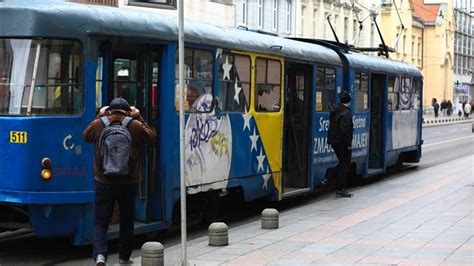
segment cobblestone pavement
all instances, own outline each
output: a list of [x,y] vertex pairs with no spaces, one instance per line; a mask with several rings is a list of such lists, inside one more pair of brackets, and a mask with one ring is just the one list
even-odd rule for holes
[[[229,245],[224,247],[209,247],[207,237],[201,237],[188,242],[188,260],[190,265],[282,265],[333,264],[397,264],[474,265],[474,181],[473,176],[474,154],[460,159],[418,171],[412,171],[399,177],[353,189],[354,197],[350,199],[336,198],[332,194],[323,196],[322,200],[316,203],[302,206],[280,213],[280,228],[275,230],[260,229],[260,221],[256,220],[240,226],[229,228]],[[179,265],[181,252],[180,244],[165,248],[165,265]],[[134,257],[135,266],[140,263],[141,257]]]

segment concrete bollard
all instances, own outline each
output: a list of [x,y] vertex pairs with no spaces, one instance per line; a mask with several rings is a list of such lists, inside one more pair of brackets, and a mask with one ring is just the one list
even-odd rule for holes
[[225,223],[219,222],[214,222],[209,226],[208,230],[209,242],[209,246],[227,246],[228,244],[228,227]]
[[162,244],[158,242],[147,242],[142,245],[141,251],[142,255],[141,264],[143,266],[163,266],[164,264],[164,248]]
[[262,211],[261,220],[261,228],[264,229],[278,229],[279,227],[279,212],[275,209],[271,208],[267,208]]

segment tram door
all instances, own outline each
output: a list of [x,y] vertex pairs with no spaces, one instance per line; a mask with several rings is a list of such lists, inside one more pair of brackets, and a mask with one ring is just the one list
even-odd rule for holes
[[384,117],[384,101],[385,83],[386,75],[372,74],[371,77],[370,108],[370,116],[371,114],[370,122],[369,155],[369,168],[374,169],[379,169],[383,168],[384,164],[384,148],[383,141],[385,120]]
[[[106,95],[106,99],[105,103],[116,97],[121,97],[126,99],[130,105],[139,109],[141,114],[146,121],[158,135],[158,115],[159,110],[158,105],[158,96],[160,65],[160,47],[146,44],[139,44],[122,40],[115,42],[107,43],[102,52],[106,62],[107,62],[104,73],[108,73],[107,84],[108,82],[107,90],[102,90]],[[159,145],[157,140],[157,146],[149,145],[145,147],[142,155],[143,165],[143,178],[139,184],[136,203],[135,219],[141,222],[149,222],[162,219],[162,204],[160,195],[161,187],[157,175],[159,171],[157,168]]]
[[310,146],[309,136],[310,130],[310,95],[311,73],[312,65],[289,63],[287,71],[287,84],[286,93],[288,101],[286,106],[285,113],[285,172],[283,182],[283,196],[287,195],[309,187],[308,180],[308,149]]

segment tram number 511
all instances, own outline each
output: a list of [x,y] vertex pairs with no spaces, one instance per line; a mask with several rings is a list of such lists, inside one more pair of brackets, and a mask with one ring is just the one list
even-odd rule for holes
[[27,136],[27,132],[23,131],[10,131],[10,142],[13,143],[27,143],[28,138]]

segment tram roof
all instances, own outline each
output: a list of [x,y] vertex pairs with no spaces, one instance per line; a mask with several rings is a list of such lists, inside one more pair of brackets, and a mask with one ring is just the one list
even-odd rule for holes
[[349,62],[351,68],[366,70],[376,73],[382,73],[403,74],[417,76],[422,76],[421,72],[416,66],[400,61],[389,59],[372,56],[361,53],[353,52],[348,53],[344,54]]
[[[31,1],[0,2],[0,17],[2,21],[0,28],[0,37],[24,37],[35,36],[39,37],[74,38],[86,39],[88,35],[99,35],[140,38],[173,41],[178,41],[178,19],[174,17],[143,11],[139,11],[94,5],[89,5],[58,1]],[[323,62],[330,65],[341,65],[340,59],[336,52],[323,46],[295,41],[279,37],[238,29],[188,21],[185,25],[185,38],[186,42],[203,45],[210,45],[222,48],[254,52],[285,57],[308,62]]]

